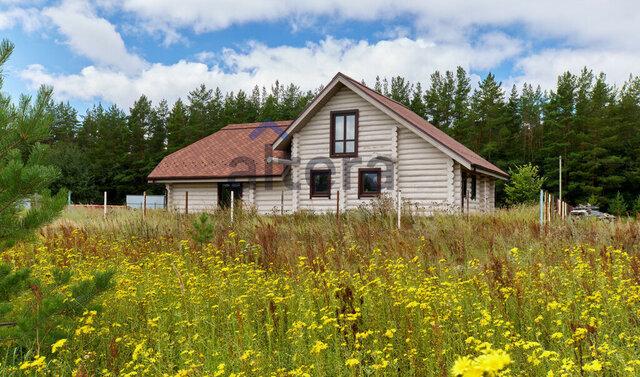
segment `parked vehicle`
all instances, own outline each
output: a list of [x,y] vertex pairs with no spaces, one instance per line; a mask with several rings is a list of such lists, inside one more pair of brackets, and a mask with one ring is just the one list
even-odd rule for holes
[[598,206],[594,206],[588,203],[585,205],[581,204],[577,206],[570,212],[570,216],[583,217],[593,217],[600,218],[608,220],[615,219],[613,215],[600,211]]

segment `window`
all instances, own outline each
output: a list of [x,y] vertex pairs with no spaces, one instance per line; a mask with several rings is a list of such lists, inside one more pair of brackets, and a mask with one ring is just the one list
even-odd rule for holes
[[331,127],[330,136],[331,140],[330,153],[330,157],[357,157],[357,153],[358,147],[357,143],[358,135],[358,110],[351,110],[347,111],[337,111],[331,112]]
[[462,200],[463,206],[466,199],[467,191],[467,174],[466,172],[462,172],[462,189],[461,187]]
[[218,183],[218,203],[221,208],[229,208],[231,201],[231,191],[234,195],[234,201],[237,204],[241,203],[242,197],[242,183],[238,182],[229,182],[227,183]]
[[381,169],[359,169],[359,180],[358,184],[359,188],[359,197],[370,197],[377,196],[381,191]]
[[330,198],[330,188],[331,184],[330,177],[331,173],[330,170],[312,170],[310,174],[310,197],[319,197]]
[[471,175],[471,192],[470,197],[471,195],[471,200],[475,200],[476,198],[476,190],[477,184],[476,175],[474,174],[475,175]]

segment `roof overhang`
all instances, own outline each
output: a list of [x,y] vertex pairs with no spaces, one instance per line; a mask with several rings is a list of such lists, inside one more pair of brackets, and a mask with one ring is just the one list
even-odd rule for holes
[[169,184],[172,183],[207,183],[230,182],[251,182],[284,181],[284,173],[283,175],[263,176],[238,176],[216,177],[177,177],[179,178],[171,177],[164,177],[148,179],[149,183]]
[[497,173],[483,168],[476,165],[473,165],[473,170],[478,173],[485,175],[491,176],[498,179],[505,180],[509,180],[509,175],[505,176],[498,174]]

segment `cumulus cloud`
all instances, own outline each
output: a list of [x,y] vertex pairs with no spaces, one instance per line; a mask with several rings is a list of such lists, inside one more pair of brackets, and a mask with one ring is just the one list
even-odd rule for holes
[[6,29],[10,29],[20,24],[24,30],[28,32],[32,32],[41,28],[43,23],[43,18],[38,10],[34,8],[24,8],[12,7],[4,11],[0,10],[0,30]]
[[[371,84],[377,75],[389,77],[397,75],[426,84],[432,71],[452,69],[459,65],[476,72],[493,70],[506,64],[513,67],[512,77],[504,80],[505,84],[528,82],[539,83],[546,89],[554,88],[557,75],[567,70],[577,72],[584,66],[608,73],[610,81],[621,83],[640,65],[640,52],[633,36],[640,34],[640,3],[623,0],[611,0],[604,8],[595,0],[517,2],[506,0],[475,2],[452,0],[445,2],[398,0],[308,0],[219,0],[214,5],[208,0],[96,0],[91,1],[67,0],[39,11],[18,8],[15,0],[0,0],[11,5],[8,11],[0,11],[0,29],[22,24],[25,29],[35,30],[45,22],[56,29],[73,52],[89,59],[91,64],[75,74],[52,73],[44,65],[35,64],[22,71],[21,78],[34,88],[43,83],[54,86],[57,99],[105,100],[126,108],[143,93],[156,102],[163,98],[174,101],[202,83],[225,91],[250,90],[254,84],[269,86],[276,79],[301,85],[303,89],[313,89],[326,82],[339,70]],[[189,44],[186,35],[223,29],[235,24],[287,20],[294,31],[311,26],[321,17],[334,20],[337,26],[346,20],[393,20],[399,18],[412,20],[398,27],[394,22],[373,37],[381,40],[373,41],[326,37],[322,40],[299,46],[269,46],[252,41],[240,48],[192,53],[190,58],[171,63],[153,63],[128,50],[119,32],[132,34],[145,33],[153,35],[166,46],[179,42]],[[115,26],[97,13],[119,15],[123,10],[134,16],[131,24]]]
[[[520,52],[522,43],[504,36],[489,35],[476,45],[441,44],[419,39],[400,38],[373,43],[343,39],[327,38],[318,43],[309,43],[301,47],[283,46],[271,47],[258,43],[251,43],[243,50],[226,49],[220,53],[219,62],[210,67],[200,62],[182,60],[172,65],[151,64],[132,74],[104,67],[91,66],[85,68],[78,74],[67,75],[50,73],[42,65],[33,65],[22,71],[21,77],[35,87],[43,83],[54,87],[58,99],[105,100],[126,108],[143,93],[156,102],[163,98],[173,102],[204,82],[209,87],[219,87],[224,91],[250,90],[255,84],[269,86],[276,78],[285,83],[293,82],[305,89],[313,89],[325,83],[339,71],[373,84],[376,75],[388,76],[403,75],[409,80],[425,82],[434,70],[445,70],[461,65],[469,69],[489,67],[511,58]],[[199,54],[198,58],[212,58],[210,53]]]
[[50,19],[60,33],[66,37],[66,44],[76,53],[89,59],[97,65],[115,68],[128,73],[132,73],[144,68],[146,63],[142,58],[127,51],[125,44],[120,35],[109,21],[96,15],[94,11],[86,2],[74,0],[65,0],[58,6],[45,8],[41,14]]
[[587,49],[549,49],[523,57],[517,61],[516,67],[522,74],[508,81],[519,85],[525,82],[541,85],[543,89],[555,89],[558,76],[567,71],[577,74],[585,67],[592,70],[597,74],[603,71],[607,76],[608,82],[620,85],[628,79],[630,74],[638,75],[640,64],[640,52],[633,52],[613,50]]
[[631,37],[640,34],[640,2],[625,0],[613,0],[603,3],[598,0],[544,0],[527,2],[506,0],[473,1],[463,0],[435,1],[389,0],[309,0],[305,1],[287,0],[219,0],[213,4],[206,0],[124,0],[118,5],[142,19],[173,28],[187,28],[200,32],[223,29],[231,25],[251,22],[322,16],[343,19],[367,20],[388,19],[402,15],[411,16],[415,26],[445,40],[463,38],[476,29],[490,25],[496,27],[512,27],[526,31],[532,38],[562,38],[574,43],[584,45],[588,44],[613,45],[628,48],[636,48],[636,41]]

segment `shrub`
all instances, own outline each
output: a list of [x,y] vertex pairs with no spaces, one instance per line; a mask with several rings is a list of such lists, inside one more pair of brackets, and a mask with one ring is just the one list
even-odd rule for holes
[[626,214],[628,208],[626,203],[621,193],[619,191],[616,196],[609,204],[609,212],[617,216],[620,216]]
[[524,203],[531,204],[535,202],[538,196],[545,178],[538,177],[538,167],[534,166],[529,163],[529,164],[516,167],[516,170],[510,169],[511,181],[505,185],[505,192],[507,196],[506,203],[512,205]]

